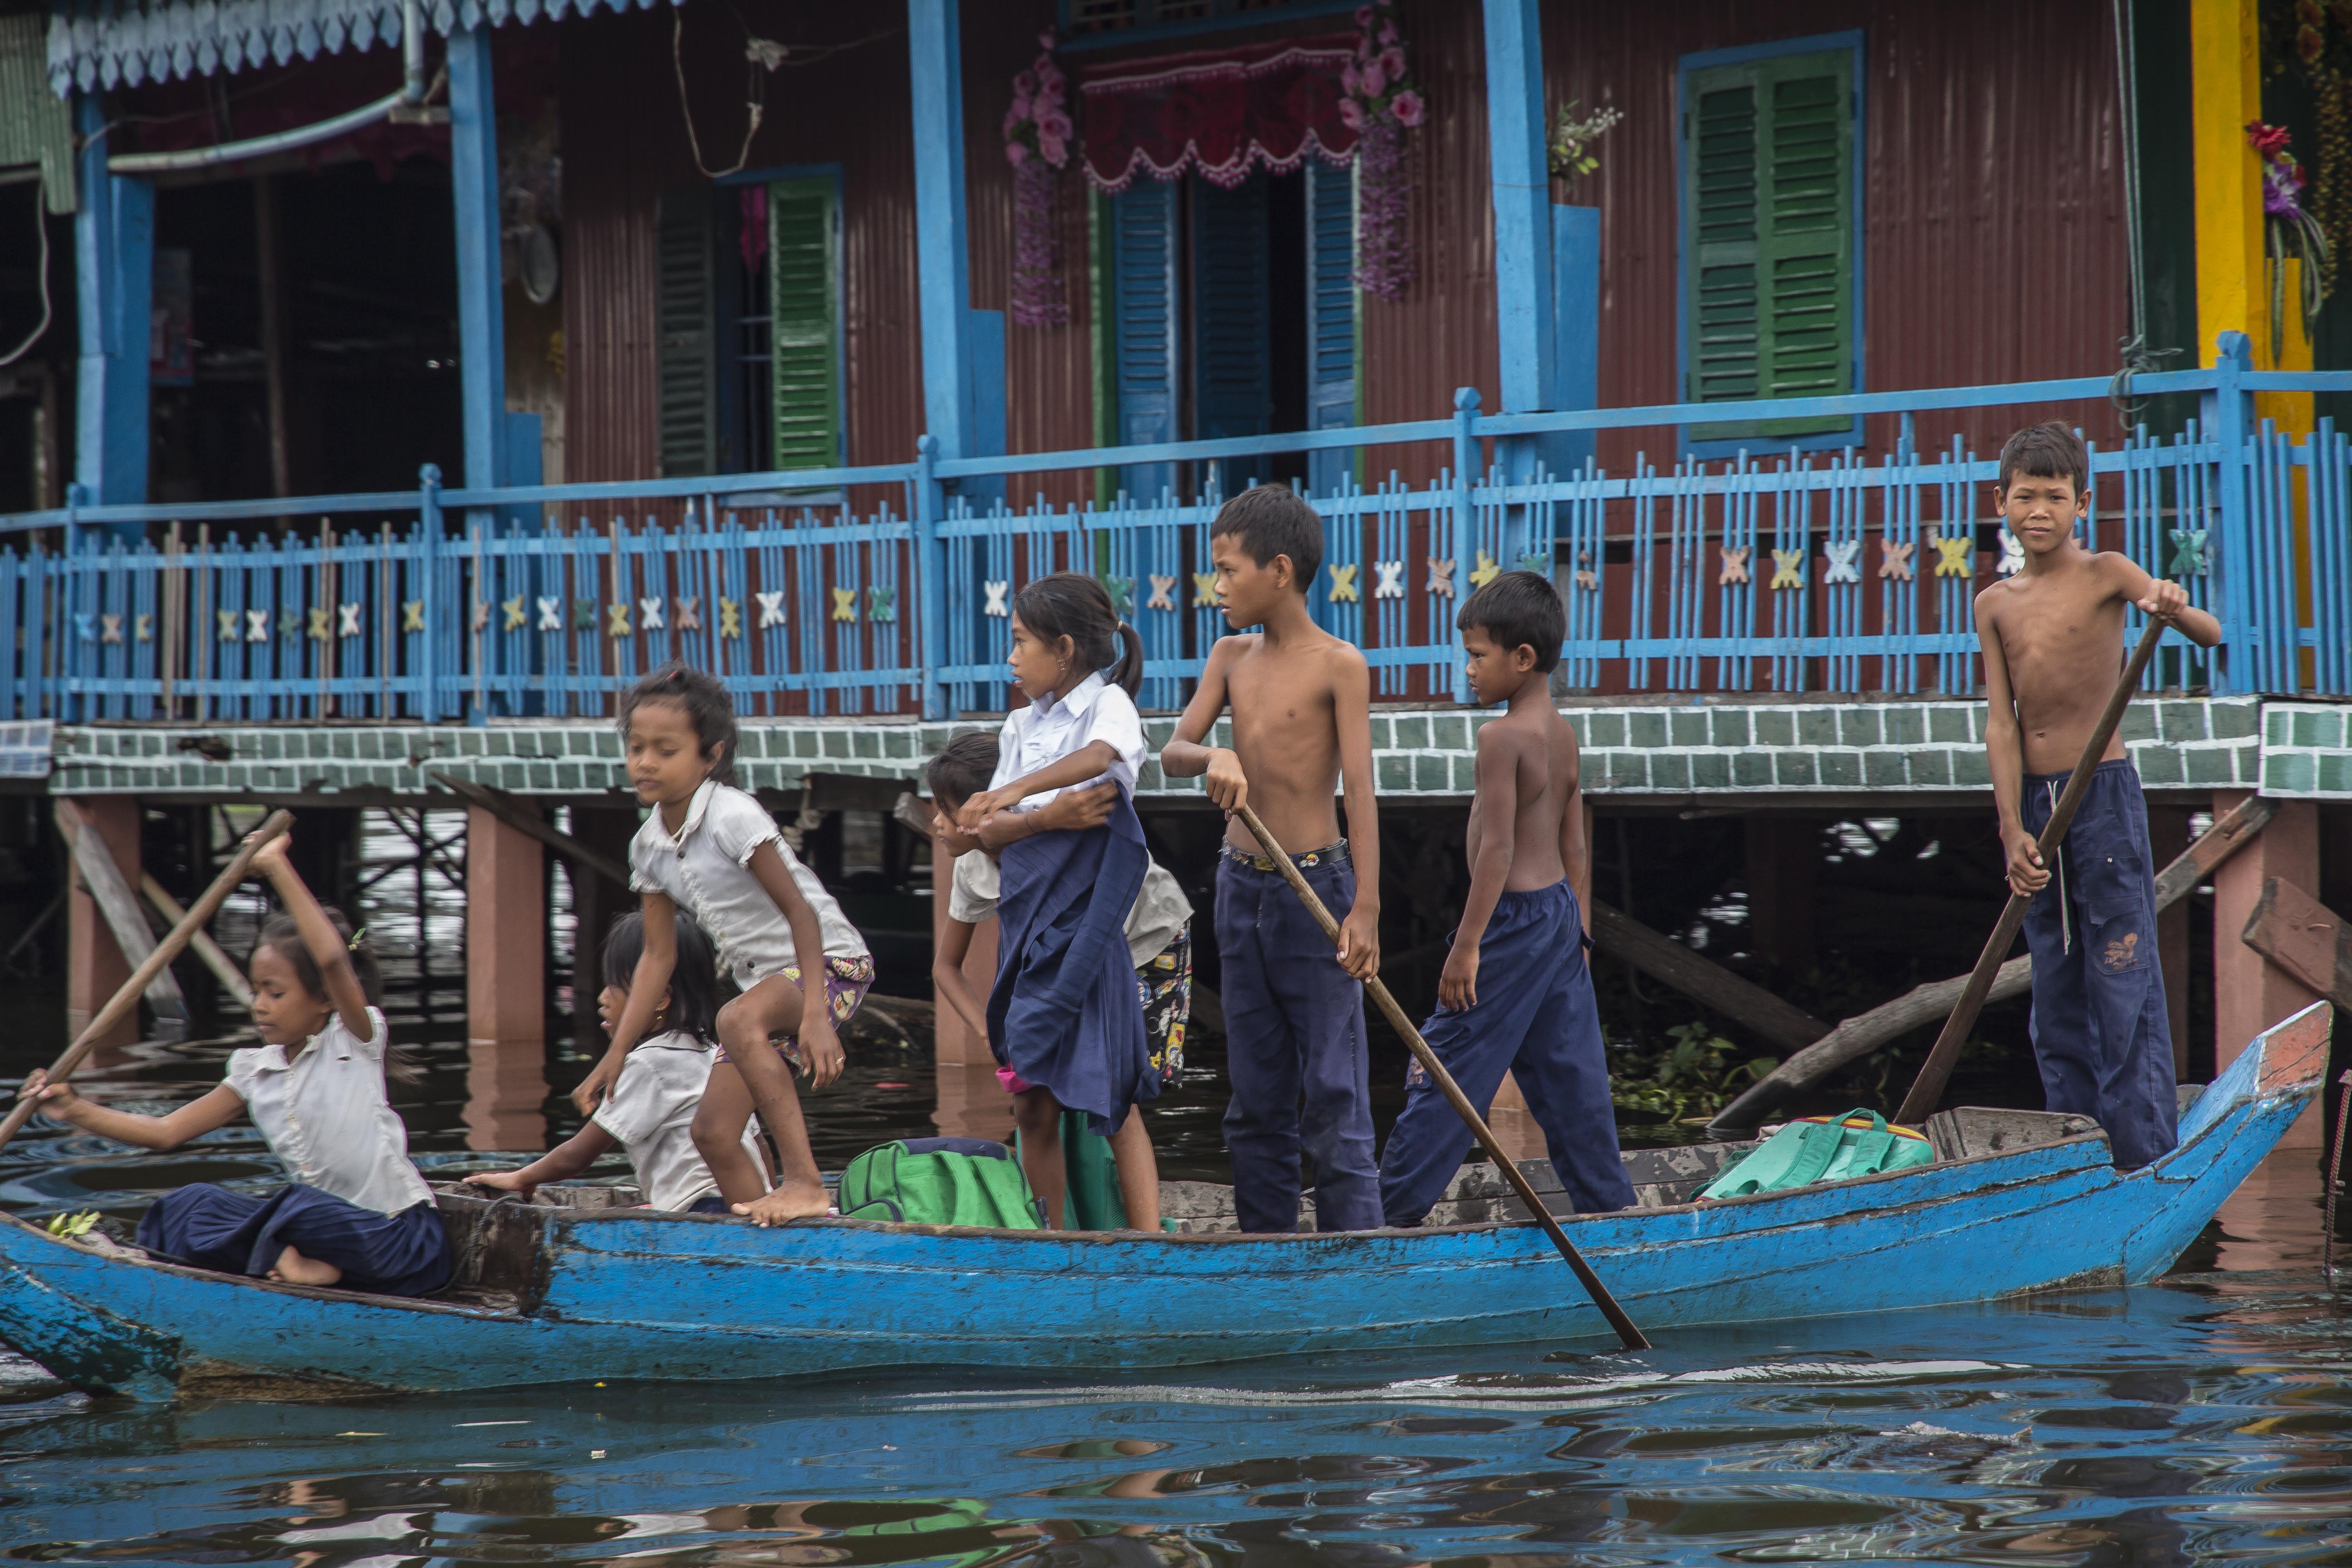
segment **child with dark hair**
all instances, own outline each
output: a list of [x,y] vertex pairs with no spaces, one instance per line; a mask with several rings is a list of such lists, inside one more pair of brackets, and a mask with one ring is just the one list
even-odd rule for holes
[[[965,801],[956,822],[962,834],[985,842],[993,829],[1003,846],[999,866],[1000,967],[986,1009],[987,1036],[1013,1094],[1025,1168],[1034,1187],[1061,1171],[1059,1117],[1065,1109],[1086,1111],[1091,1131],[1112,1141],[1123,1190],[1150,1194],[1145,1212],[1157,1214],[1156,1169],[1132,1107],[1159,1092],[1121,926],[1143,885],[1149,860],[1131,796],[1144,756],[1143,731],[1131,695],[1142,678],[1142,647],[1097,581],[1080,573],[1058,573],[1027,584],[1013,599],[1011,668],[1028,705],[1013,709],[1003,724],[991,787]],[[1098,826],[1032,831],[1001,818],[1034,815],[1073,789],[1108,783],[1118,796]],[[1139,1131],[1123,1146],[1118,1136],[1132,1120]],[[1111,681],[1100,672],[1117,660]]]
[[[1001,881],[995,855],[1014,841],[1041,832],[1089,830],[1107,822],[1121,799],[1115,784],[1064,791],[1037,811],[998,813],[975,837],[959,828],[956,818],[970,797],[984,792],[999,759],[1000,742],[994,735],[967,734],[951,741],[925,770],[934,804],[933,829],[938,841],[956,857],[947,914],[935,955],[933,977],[937,997],[983,1038],[988,1035],[985,1008],[965,980],[963,967],[976,926],[996,914]],[[1162,1090],[1175,1084],[1181,1073],[1191,990],[1190,901],[1167,869],[1150,861],[1140,890],[1127,913],[1123,931],[1143,1014],[1151,1075]],[[1157,1230],[1159,1220],[1156,1162],[1139,1108],[1110,1140],[1121,1179],[1123,1203],[1129,1228]],[[1029,1184],[1055,1224],[1064,1214],[1064,1153],[1057,1119],[1037,1140],[1024,1131],[1022,1146]],[[1026,1086],[1009,1066],[998,1068],[998,1078],[1016,1096]]]
[[[1286,486],[1256,485],[1224,504],[1212,526],[1211,551],[1221,609],[1236,634],[1219,639],[1160,762],[1169,777],[1205,776],[1206,793],[1230,817],[1218,873],[1215,925],[1223,966],[1232,1099],[1223,1124],[1234,1167],[1237,1215],[1244,1232],[1290,1232],[1298,1226],[1302,1152],[1314,1169],[1318,1230],[1370,1229],[1381,1224],[1370,1112],[1361,983],[1378,971],[1380,844],[1371,769],[1369,667],[1359,649],[1315,626],[1307,601],[1324,553],[1321,519]],[[1235,812],[1244,803],[1252,805],[1342,926],[1337,954]],[[1206,743],[1230,700],[1233,748]],[[1333,797],[1344,783],[1348,835],[1342,838]]]
[[[1439,1009],[1423,1026],[1424,1037],[1482,1116],[1509,1070],[1543,1131],[1556,1173],[1578,1213],[1629,1208],[1636,1201],[1620,1155],[1582,912],[1591,871],[1579,781],[1579,737],[1550,702],[1548,677],[1560,656],[1566,616],[1553,584],[1532,572],[1510,572],[1496,577],[1470,596],[1458,614],[1471,689],[1479,704],[1505,703],[1507,711],[1477,730],[1475,793],[1465,843],[1472,885],[1440,979]],[[1415,1062],[1407,1076],[1407,1101],[1383,1152],[1380,1173],[1384,1216],[1393,1226],[1418,1226],[1444,1190],[1472,1146],[1471,1133]]]
[[[719,1048],[693,1128],[694,1142],[733,1209],[763,1226],[829,1212],[829,1201],[801,1114],[790,1062],[823,1089],[837,1079],[845,1061],[836,1031],[855,1012],[875,978],[871,952],[814,874],[801,863],[759,802],[730,784],[736,745],[735,717],[724,687],[708,674],[674,666],[643,679],[622,700],[620,717],[631,781],[641,803],[655,808],[630,845],[632,880],[645,916],[642,952],[608,1050],[572,1097],[583,1114],[593,1113],[614,1083],[672,985],[679,957],[673,934],[682,907],[710,938],[741,993],[718,1011]],[[772,1190],[743,1140],[755,1109],[776,1144],[782,1163]]]
[[[626,1151],[644,1204],[663,1211],[723,1215],[730,1208],[695,1144],[692,1127],[714,1065],[719,1005],[715,955],[707,937],[686,913],[675,914],[675,963],[667,988],[652,1010],[646,1036],[632,1049],[610,1094],[578,1133],[537,1160],[511,1172],[482,1173],[466,1178],[470,1184],[530,1197],[540,1184],[575,1178],[616,1146]],[[616,919],[605,942],[598,1010],[609,1035],[625,1014],[645,946],[645,916],[634,910]],[[748,1121],[740,1139],[748,1159],[763,1165]]]
[[2038,852],[2038,838],[2099,720],[2123,665],[2126,605],[2167,621],[2199,647],[2218,644],[2221,629],[2213,616],[2189,605],[2180,585],[2156,579],[2124,553],[2095,552],[2076,532],[2090,500],[2089,455],[2076,433],[2054,420],[2016,432],[2000,457],[1998,502],[2024,557],[2024,569],[1981,590],[1974,604],[1990,708],[1986,742],[2010,889],[2032,897],[2022,929],[2032,961],[2032,1037],[2051,1111],[2090,1116],[2106,1131],[2116,1164],[2136,1169],[2171,1150],[2177,1140],[2177,1099],[2167,1004],[2157,954],[2155,895],[2144,796],[2119,731],[2098,763],[2059,852],[2055,897],[2039,897],[2053,877]]
[[361,977],[373,973],[373,957],[338,912],[320,906],[291,864],[283,836],[262,847],[251,864],[275,888],[286,911],[267,923],[249,960],[254,1023],[264,1045],[231,1052],[224,1082],[204,1097],[159,1118],[100,1108],[37,1069],[19,1090],[46,1113],[99,1135],[149,1149],[172,1150],[247,1112],[293,1182],[268,1199],[250,1197],[206,1182],[184,1186],[158,1199],[140,1222],[138,1242],[148,1250],[199,1268],[390,1295],[424,1296],[447,1284],[454,1264],[431,1191],[408,1158],[405,1129],[386,1098],[386,1074],[397,1070],[384,1020]]

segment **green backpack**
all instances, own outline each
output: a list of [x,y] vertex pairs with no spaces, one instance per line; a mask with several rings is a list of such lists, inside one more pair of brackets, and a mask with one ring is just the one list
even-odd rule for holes
[[1044,1215],[1012,1152],[1000,1143],[974,1139],[943,1137],[890,1142],[863,1152],[844,1170],[838,1186],[837,1205],[842,1217],[875,1221],[1023,1229],[1044,1228]]
[[[1125,1228],[1128,1221],[1108,1140],[1089,1131],[1087,1113],[1065,1110],[1059,1119],[1066,1182],[1064,1229],[1101,1231]],[[1016,1132],[1014,1149],[1017,1156],[1021,1142]]]
[[1876,1112],[1858,1109],[1838,1118],[1814,1117],[1789,1123],[1728,1169],[1698,1195],[1709,1199],[1780,1191],[1931,1163],[1936,1156],[1926,1136],[1911,1129],[1891,1125]]

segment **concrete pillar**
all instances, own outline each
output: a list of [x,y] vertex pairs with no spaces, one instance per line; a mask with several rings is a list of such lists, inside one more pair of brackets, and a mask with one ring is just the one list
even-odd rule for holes
[[[602,957],[605,937],[614,921],[638,906],[636,897],[593,872],[572,868],[576,930],[573,982],[573,1037],[576,1048],[593,1053],[606,1044],[595,1001],[603,984]],[[641,821],[635,809],[573,805],[571,815],[571,833],[584,845],[626,864],[629,843]]]
[[[2185,898],[2158,915],[2158,938],[2160,972],[2167,997],[2176,1080],[2188,1080],[2190,1043],[2189,1036],[2189,925],[2193,899]],[[2153,868],[2160,870],[2186,850],[2190,841],[2189,807],[2152,805],[2147,809]]]
[[[131,976],[131,967],[97,903],[77,874],[69,871],[68,969],[68,1026],[70,1036],[77,1037]],[[137,889],[142,875],[141,808],[134,797],[109,795],[79,797],[76,802],[89,827],[100,833],[131,889]],[[140,1018],[135,1009],[99,1041],[100,1048],[126,1047],[140,1040]]]
[[1817,874],[1821,855],[1821,831],[1808,818],[1757,814],[1744,822],[1751,949],[1788,975],[1802,973],[1815,963]]
[[[955,1011],[941,1001],[938,1005],[935,1028],[936,1059],[941,1065],[943,1089],[950,1065],[994,1066],[989,1041],[968,1027]],[[963,967],[964,975],[975,993],[984,1000],[994,982],[998,954],[998,924],[992,917],[975,929]],[[934,952],[941,940],[949,916],[949,892],[952,880],[954,858],[935,838],[931,840]]]
[[530,1150],[544,1145],[546,947],[545,872],[542,845],[477,806],[467,812],[466,952],[469,1064],[467,1110],[470,1148]]
[[[2317,808],[2314,803],[2281,801],[2268,826],[2215,872],[2214,879],[2214,992],[2217,1072],[2226,1069],[2257,1034],[2318,999],[2315,994],[2244,944],[2241,937],[2268,879],[2275,877],[2317,898],[2319,858]],[[2324,1139],[2315,1102],[2282,1139],[2282,1147],[2318,1148]],[[2250,792],[2216,792],[2212,808],[2217,817],[2234,808]]]

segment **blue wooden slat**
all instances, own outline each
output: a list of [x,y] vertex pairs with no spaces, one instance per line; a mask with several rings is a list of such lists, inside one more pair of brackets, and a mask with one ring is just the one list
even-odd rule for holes
[[[1118,428],[1121,444],[1150,447],[1175,443],[1178,393],[1177,204],[1181,188],[1175,184],[1142,179],[1110,202],[1112,323]],[[1164,462],[1122,464],[1121,487],[1144,500],[1153,500],[1174,481],[1173,468]],[[942,463],[939,470],[945,478],[953,464]]]
[[[1310,156],[1304,169],[1306,204],[1308,428],[1319,431],[1348,427],[1357,424],[1358,336],[1358,292],[1354,284],[1356,222],[1353,164],[1334,167]],[[1355,478],[1355,449],[1339,447],[1311,452],[1307,478],[1317,493],[1331,493]]]

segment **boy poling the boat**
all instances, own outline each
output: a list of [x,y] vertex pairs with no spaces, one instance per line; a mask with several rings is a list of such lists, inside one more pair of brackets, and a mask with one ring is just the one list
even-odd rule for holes
[[[1123,924],[1144,883],[1149,858],[1131,796],[1146,748],[1132,695],[1143,675],[1141,639],[1115,612],[1104,587],[1091,576],[1065,571],[1026,584],[1013,598],[1010,665],[1027,704],[1007,714],[989,788],[965,801],[956,826],[973,839],[1005,838],[998,864],[999,971],[986,1010],[987,1037],[1014,1098],[1024,1172],[1034,1192],[1061,1191],[1064,1159],[1058,1119],[1065,1109],[1085,1111],[1092,1131],[1111,1141],[1130,1226],[1158,1228],[1157,1165],[1135,1103],[1159,1094]],[[1099,826],[1022,833],[1026,825],[996,820],[1048,807],[1063,792],[1107,781],[1118,796]],[[1059,1205],[1048,1202],[1048,1220],[1060,1218]]]
[[[626,1152],[645,1205],[668,1212],[726,1214],[730,1208],[694,1142],[692,1126],[714,1065],[719,1006],[715,956],[708,937],[681,911],[674,917],[676,961],[667,992],[655,1005],[646,1036],[629,1055],[609,1095],[577,1135],[520,1170],[471,1174],[468,1184],[530,1197],[540,1184],[575,1178],[616,1145]],[[615,921],[604,947],[598,1011],[609,1036],[625,1013],[644,946],[644,915],[633,910]],[[748,1121],[740,1142],[756,1167],[764,1163]]]
[[[606,1054],[574,1092],[575,1106],[591,1115],[611,1089],[670,987],[677,963],[676,915],[683,907],[710,938],[741,992],[718,1012],[719,1051],[693,1124],[693,1141],[733,1210],[764,1226],[829,1212],[829,1200],[809,1142],[788,1059],[808,1074],[813,1089],[831,1085],[845,1063],[836,1029],[853,1015],[874,979],[867,946],[813,872],[797,859],[763,807],[731,783],[737,744],[735,717],[724,688],[709,674],[674,666],[641,679],[621,700],[620,718],[630,777],[640,801],[654,809],[630,845],[632,887],[641,894],[644,949]],[[776,1144],[781,1163],[772,1190],[742,1142],[755,1108]],[[813,959],[821,980],[813,1006],[805,999],[805,970]]]
[[[1320,569],[1325,540],[1319,515],[1285,485],[1256,485],[1224,504],[1211,527],[1218,602],[1230,626],[1263,628],[1220,638],[1160,761],[1169,777],[1205,776],[1206,793],[1230,817],[1218,870],[1215,915],[1233,1096],[1223,1125],[1234,1168],[1236,1211],[1244,1232],[1289,1232],[1298,1228],[1302,1152],[1313,1167],[1318,1231],[1370,1229],[1382,1225],[1370,1100],[1362,981],[1378,973],[1380,847],[1371,765],[1369,668],[1358,648],[1315,626],[1306,597]],[[1234,813],[1244,803],[1254,805],[1284,847],[1318,846],[1289,857],[1342,926],[1338,953]],[[1206,743],[1228,701],[1232,710],[1232,749]],[[1349,834],[1343,839],[1332,800],[1344,784]]]
[[[934,835],[956,858],[948,911],[932,968],[936,993],[975,1033],[987,1037],[985,1011],[961,971],[976,925],[995,914],[1001,879],[994,853],[1019,837],[1054,830],[1086,831],[1107,822],[1120,798],[1115,783],[1061,792],[1036,811],[999,813],[984,826],[982,838],[964,834],[955,821],[969,799],[984,792],[1001,759],[997,738],[975,733],[957,738],[929,763],[926,777],[935,803]],[[1189,900],[1167,869],[1149,860],[1142,886],[1127,914],[1122,929],[1143,1015],[1151,1070],[1160,1090],[1172,1087],[1181,1072],[1192,980]],[[1156,1166],[1139,1109],[1132,1111],[1110,1142],[1121,1174],[1123,1201],[1130,1228],[1158,1229]],[[1028,1176],[1053,1225],[1064,1215],[1064,1166],[1042,1162]],[[1009,1092],[1017,1092],[1017,1079],[1009,1067],[997,1069]]]
[[[1620,1154],[1581,910],[1590,873],[1575,730],[1556,711],[1548,687],[1566,631],[1565,612],[1553,584],[1533,573],[1510,571],[1477,589],[1458,614],[1474,701],[1506,704],[1505,713],[1477,730],[1474,798],[1465,841],[1471,887],[1439,981],[1439,1008],[1423,1027],[1424,1039],[1483,1117],[1508,1069],[1546,1137],[1556,1173],[1578,1213],[1631,1208],[1636,1200]],[[1415,1060],[1407,1075],[1408,1099],[1383,1152],[1381,1171],[1384,1216],[1393,1226],[1418,1226],[1450,1183],[1472,1144],[1471,1132]]]
[[337,911],[321,907],[289,863],[286,837],[264,845],[252,865],[272,883],[285,910],[264,925],[249,961],[254,1024],[265,1045],[231,1052],[225,1082],[202,1098],[161,1118],[109,1110],[36,1070],[20,1090],[47,1114],[99,1135],[148,1149],[172,1150],[247,1112],[294,1181],[267,1200],[205,1183],[184,1187],[157,1200],[141,1221],[136,1239],[149,1252],[223,1272],[403,1296],[426,1295],[448,1283],[454,1262],[431,1191],[408,1158],[404,1125],[385,1097],[387,1076],[414,1079],[419,1072],[387,1037],[373,953]]
[[2032,899],[2022,927],[2032,963],[2032,1036],[2050,1111],[2091,1116],[2107,1133],[2117,1166],[2136,1169],[2173,1149],[2177,1136],[2176,1090],[2168,1010],[2156,949],[2156,904],[2144,795],[2119,733],[2109,740],[2052,867],[2042,864],[2036,841],[2096,727],[2117,676],[2126,605],[2170,623],[2197,646],[2215,647],[2221,630],[2212,615],[2189,605],[2180,585],[2156,579],[2122,552],[2093,552],[2075,533],[2089,501],[2089,458],[2083,442],[2067,426],[2051,421],[2016,432],[2002,449],[1998,480],[2006,525],[2024,553],[2023,570],[1979,592],[1974,604],[1988,692],[1987,749],[2010,889]]

